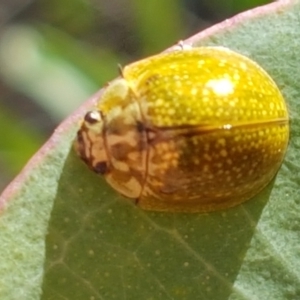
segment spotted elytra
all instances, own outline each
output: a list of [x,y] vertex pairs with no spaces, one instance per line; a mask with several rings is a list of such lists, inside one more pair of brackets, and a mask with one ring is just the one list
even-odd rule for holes
[[156,211],[181,212],[208,212],[231,207],[250,199],[266,186],[276,174],[282,162],[287,147],[289,136],[289,127],[287,107],[278,87],[266,72],[258,65],[246,57],[222,47],[202,47],[178,50],[161,54],[130,64],[123,69],[121,78],[114,81],[106,87],[94,110],[87,112],[79,130],[75,144],[77,152],[90,168],[97,173],[102,174],[113,188],[123,195],[134,200],[141,208]]

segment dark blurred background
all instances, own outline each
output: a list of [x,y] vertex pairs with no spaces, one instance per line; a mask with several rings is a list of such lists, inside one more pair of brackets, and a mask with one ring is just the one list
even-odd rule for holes
[[161,51],[177,42],[239,12],[270,2],[265,0],[98,0],[0,0],[0,192],[21,169],[27,161],[46,140],[60,122],[107,81],[112,79],[118,75],[117,64],[124,65],[135,60]]

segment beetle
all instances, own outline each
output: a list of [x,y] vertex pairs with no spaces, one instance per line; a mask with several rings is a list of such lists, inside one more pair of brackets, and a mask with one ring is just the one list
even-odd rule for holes
[[199,47],[197,48],[181,49],[156,55],[125,66],[121,73],[121,77],[107,85],[94,110],[86,113],[76,137],[75,147],[78,154],[93,171],[104,176],[109,184],[122,195],[134,199],[138,206],[146,210],[176,212],[208,212],[231,207],[250,199],[265,187],[275,175],[283,160],[287,147],[289,136],[289,120],[287,107],[284,98],[273,80],[257,63],[242,55],[223,47]]

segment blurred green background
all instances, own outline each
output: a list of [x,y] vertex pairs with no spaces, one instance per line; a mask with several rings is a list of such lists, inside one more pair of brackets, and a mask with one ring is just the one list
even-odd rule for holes
[[117,0],[0,0],[0,192],[21,169],[38,148],[44,143],[59,123],[105,83],[118,75],[117,64],[123,65],[138,59],[161,51],[177,42],[241,11],[270,2],[265,0]]

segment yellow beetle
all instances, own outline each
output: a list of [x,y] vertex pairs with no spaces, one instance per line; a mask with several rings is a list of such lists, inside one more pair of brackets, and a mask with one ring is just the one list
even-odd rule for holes
[[108,183],[116,190],[127,197],[134,199],[139,206],[146,210],[177,212],[207,212],[231,207],[251,198],[267,185],[275,175],[281,164],[287,147],[289,136],[289,127],[287,107],[278,87],[266,72],[258,65],[246,57],[222,47],[198,47],[200,48],[183,49],[157,55],[126,66],[122,71],[122,78],[116,80],[107,86],[98,102],[97,107],[85,115],[75,143],[78,154],[94,172],[104,175]]

